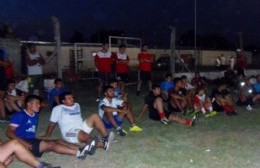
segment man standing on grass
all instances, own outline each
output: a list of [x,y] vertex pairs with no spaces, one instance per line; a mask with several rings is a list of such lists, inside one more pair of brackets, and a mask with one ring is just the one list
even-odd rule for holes
[[105,86],[103,90],[104,92],[105,98],[101,99],[99,103],[99,115],[102,119],[104,123],[106,128],[109,129],[113,128],[116,129],[118,135],[122,136],[126,136],[127,132],[121,128],[121,126],[125,117],[129,120],[131,126],[130,127],[130,131],[134,132],[138,132],[142,131],[142,128],[138,127],[135,123],[133,115],[128,105],[124,100],[115,98],[114,94],[114,90],[112,86]]
[[139,67],[138,82],[137,91],[136,95],[138,96],[140,95],[140,91],[141,87],[143,81],[147,81],[149,86],[149,90],[151,90],[152,86],[152,67],[153,59],[154,59],[152,54],[148,53],[148,45],[143,45],[142,48],[142,52],[138,54]]
[[111,70],[112,64],[112,54],[109,50],[109,44],[105,42],[104,42],[102,46],[102,50],[97,53],[95,57],[95,64],[98,70],[99,85],[98,88],[98,97],[100,98],[102,93],[102,89],[104,85],[105,83],[106,85],[109,79],[110,79],[112,74],[111,75],[112,68]]
[[152,87],[152,91],[149,92],[145,99],[145,103],[142,109],[140,114],[138,115],[138,119],[142,119],[141,118],[148,107],[149,114],[149,118],[156,121],[161,121],[161,123],[166,124],[167,124],[170,122],[175,122],[181,124],[183,124],[189,126],[193,125],[196,118],[195,117],[191,120],[192,119],[187,119],[183,117],[179,117],[179,116],[173,114],[165,109],[164,110],[163,99],[161,96],[161,90],[160,85],[153,85]]
[[23,146],[32,152],[35,157],[41,157],[44,152],[48,151],[52,151],[56,153],[61,154],[71,155],[76,157],[80,159],[85,159],[88,154],[94,153],[96,149],[97,143],[95,139],[88,142],[83,148],[79,148],[78,146],[69,144],[61,140],[43,140],[39,138],[36,138],[36,131],[38,123],[38,113],[40,109],[40,103],[41,101],[39,97],[34,95],[29,95],[25,100],[25,109],[22,111],[14,114],[6,131],[6,135],[11,139],[15,139],[20,142]]
[[72,143],[85,143],[91,140],[90,132],[91,133],[93,129],[94,128],[95,128],[101,133],[102,137],[102,142],[98,144],[98,147],[103,147],[104,150],[108,150],[111,142],[113,141],[114,137],[113,131],[109,134],[108,134],[102,121],[98,115],[97,114],[93,114],[89,117],[83,121],[82,117],[81,116],[81,111],[80,106],[79,104],[74,102],[74,100],[73,96],[71,92],[65,92],[59,95],[59,100],[61,104],[53,108],[51,115],[49,124],[46,132],[45,137],[50,137],[55,127],[57,122],[64,140],[67,142]]

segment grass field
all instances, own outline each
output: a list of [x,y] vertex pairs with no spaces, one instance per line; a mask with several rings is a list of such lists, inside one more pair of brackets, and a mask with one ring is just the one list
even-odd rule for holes
[[[53,153],[45,153],[41,159],[47,162],[67,168],[85,168],[89,167],[106,168],[197,168],[260,168],[260,105],[256,105],[253,112],[246,111],[244,107],[235,108],[239,115],[230,117],[220,113],[214,118],[207,119],[201,118],[195,127],[187,127],[173,123],[169,125],[163,125],[159,122],[152,121],[145,115],[137,124],[144,128],[143,132],[139,133],[132,133],[128,131],[127,137],[116,137],[118,141],[113,143],[110,151],[106,152],[104,150],[98,149],[95,155],[89,157],[85,160],[78,160],[74,157],[55,154]],[[84,117],[97,112],[96,93],[95,84],[89,82],[85,82],[77,85],[76,96],[76,100],[80,103]],[[135,96],[135,85],[129,87],[129,99],[132,103],[134,114],[138,114],[143,103],[144,91],[142,96],[138,97]],[[41,135],[45,132],[50,114],[49,109],[43,109],[40,115],[40,123],[38,129],[38,134]],[[1,138],[7,140],[4,133],[8,123],[1,123],[0,134]],[[9,167],[14,168],[18,168],[29,167],[17,160]],[[61,137],[57,128],[53,137],[57,138]],[[125,130],[129,130],[129,123],[126,121],[123,126]],[[93,135],[99,135],[94,130]]]

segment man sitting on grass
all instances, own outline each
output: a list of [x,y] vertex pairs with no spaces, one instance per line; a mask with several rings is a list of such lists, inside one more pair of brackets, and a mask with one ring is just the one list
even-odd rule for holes
[[93,153],[95,150],[97,145],[95,139],[88,142],[83,148],[79,148],[79,147],[75,145],[71,145],[61,140],[42,140],[36,137],[36,131],[38,123],[38,113],[40,109],[40,105],[41,99],[37,96],[33,95],[29,95],[25,100],[25,109],[22,111],[14,114],[6,131],[6,135],[11,139],[15,139],[21,143],[24,147],[32,152],[35,157],[41,157],[44,152],[48,151],[52,151],[59,154],[65,154],[74,156],[80,159],[85,159],[88,153]]
[[103,90],[104,92],[105,98],[102,99],[99,103],[99,115],[102,119],[107,129],[115,128],[117,132],[117,134],[121,136],[125,136],[127,134],[125,130],[124,130],[120,127],[122,124],[125,117],[129,120],[131,126],[130,127],[130,131],[134,132],[138,132],[143,130],[135,124],[134,118],[132,113],[128,105],[124,100],[118,99],[114,97],[114,90],[112,86],[105,86]]
[[60,94],[68,91],[69,90],[65,87],[63,85],[62,79],[58,78],[57,77],[54,81],[54,88],[49,91],[48,95],[48,99],[51,106],[51,109],[57,105],[61,104],[59,100],[59,96]]
[[187,97],[186,97],[184,92],[185,92],[183,83],[181,79],[182,78],[175,78],[174,82],[175,84],[174,88],[172,88],[169,92],[169,97],[168,110],[172,112],[180,112],[184,113],[186,111],[187,105]]
[[[14,155],[21,161],[32,167],[37,168],[55,168],[49,164],[45,163],[46,162],[41,162],[34,157],[29,150],[24,147],[19,141],[15,140],[10,140],[6,142],[3,142],[1,139],[0,141],[0,154],[1,152],[0,159],[0,168],[5,168],[12,163],[13,159],[13,155]],[[56,168],[58,168],[57,166]]]
[[227,114],[226,115],[232,116],[230,115],[237,115],[237,113],[235,111],[234,106],[230,92],[227,87],[227,84],[225,83],[221,83],[216,87],[218,88],[213,89],[211,96],[212,98],[212,102],[213,110],[219,112],[223,111]]
[[59,105],[53,108],[51,115],[50,120],[48,127],[46,131],[45,137],[50,137],[55,127],[57,122],[64,140],[67,142],[72,143],[85,143],[91,140],[90,132],[91,133],[93,129],[94,128],[95,128],[101,133],[102,137],[102,142],[99,143],[98,147],[103,147],[104,150],[108,150],[111,142],[113,141],[114,137],[114,135],[112,131],[109,135],[106,130],[104,125],[101,119],[97,114],[93,114],[89,117],[83,121],[81,114],[80,104],[74,102],[74,98],[71,92],[65,92],[59,95],[59,100],[62,104]]
[[186,119],[186,118],[175,115],[168,111],[164,109],[163,100],[163,99],[161,96],[161,89],[159,85],[153,85],[152,87],[152,91],[149,92],[145,99],[145,103],[142,109],[140,115],[139,113],[138,119],[142,119],[141,118],[148,107],[149,114],[149,118],[156,121],[161,121],[161,123],[166,124],[167,124],[172,121],[180,124],[184,124],[188,126],[189,126],[193,125],[195,118],[196,120],[195,116],[192,120],[190,119]]

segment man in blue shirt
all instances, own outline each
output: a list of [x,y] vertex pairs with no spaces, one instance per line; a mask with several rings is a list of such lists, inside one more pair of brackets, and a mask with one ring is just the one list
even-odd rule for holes
[[163,99],[167,100],[168,98],[168,93],[170,89],[174,87],[174,82],[172,81],[172,77],[171,73],[166,73],[164,77],[165,77],[165,81],[164,81],[160,84],[161,90],[162,88],[162,93]]
[[48,95],[48,99],[51,106],[51,108],[55,107],[55,106],[60,104],[59,100],[59,96],[60,94],[68,91],[69,90],[65,87],[63,85],[62,79],[58,78],[54,80],[54,85],[55,85],[53,89],[49,91]]
[[77,146],[68,144],[61,140],[44,140],[36,138],[36,132],[38,121],[38,114],[40,107],[41,99],[37,96],[31,95],[26,98],[25,103],[25,110],[14,114],[6,131],[6,135],[11,139],[15,139],[17,140],[33,153],[33,155],[40,158],[45,151],[52,151],[59,154],[65,154],[75,156],[80,159],[85,159],[88,154],[94,154],[97,144],[97,139],[92,140],[88,143],[82,148],[80,148]]

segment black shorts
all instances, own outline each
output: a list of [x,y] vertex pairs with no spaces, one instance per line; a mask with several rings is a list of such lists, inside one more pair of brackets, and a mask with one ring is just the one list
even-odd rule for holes
[[168,106],[168,110],[172,112],[181,112],[181,110],[177,107],[178,108],[173,107],[169,102]]
[[212,103],[213,110],[219,112],[223,112],[224,110],[224,108],[215,101]]
[[241,101],[240,97],[236,102],[237,107],[238,106],[242,106],[253,105],[253,98],[252,97],[249,97],[245,100],[247,101],[242,102],[244,101]]
[[40,146],[41,140],[35,139],[25,139],[25,141],[32,145],[32,149],[30,150],[35,157],[41,157],[43,153],[44,152],[40,152]]
[[[158,113],[157,109],[153,108],[150,108],[148,109],[149,113],[149,118],[156,121],[160,121],[161,119],[159,112]],[[169,111],[165,110],[164,110],[166,118],[170,118],[169,117],[171,113]]]
[[105,83],[107,84],[110,79],[112,78],[112,74],[110,73],[99,72],[98,75],[100,82]]
[[151,71],[140,71],[140,76],[139,76],[142,81],[151,81],[152,78]]
[[117,76],[117,80],[120,81],[125,82],[125,83],[129,81],[129,78],[128,73],[118,73]]

